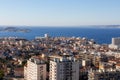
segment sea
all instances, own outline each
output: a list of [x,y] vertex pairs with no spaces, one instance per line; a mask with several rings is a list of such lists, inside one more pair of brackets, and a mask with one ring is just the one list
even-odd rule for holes
[[103,28],[95,27],[90,28],[92,27],[23,27],[21,28],[30,29],[30,32],[9,32],[1,31],[0,33],[0,37],[20,37],[25,38],[29,40],[33,40],[34,38],[39,36],[41,37],[45,36],[43,35],[47,33],[48,34],[50,35],[48,36],[55,37],[79,37],[81,38],[86,37],[88,39],[94,39],[96,43],[101,44],[109,44],[111,43],[111,39],[114,37],[120,37],[120,28],[113,28],[101,27]]

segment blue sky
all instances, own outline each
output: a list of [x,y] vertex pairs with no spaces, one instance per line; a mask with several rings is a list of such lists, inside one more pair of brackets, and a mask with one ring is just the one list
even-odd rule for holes
[[0,0],[0,25],[20,25],[37,26],[72,26],[89,25],[113,25],[120,24],[120,0]]

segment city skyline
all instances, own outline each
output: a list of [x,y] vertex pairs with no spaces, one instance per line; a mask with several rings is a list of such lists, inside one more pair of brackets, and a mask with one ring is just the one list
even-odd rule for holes
[[109,1],[111,0],[74,0],[53,0],[18,0],[20,1],[12,0],[1,0],[0,3],[0,14],[1,12],[0,19],[0,25],[24,26],[72,26],[91,25],[119,25],[120,21],[120,15],[119,17],[120,11],[120,4],[119,6],[120,1],[118,0],[113,1],[113,0]]

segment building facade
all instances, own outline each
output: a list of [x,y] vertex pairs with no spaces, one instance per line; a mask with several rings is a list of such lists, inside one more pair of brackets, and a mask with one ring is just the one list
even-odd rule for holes
[[24,76],[25,80],[46,80],[46,64],[42,61],[38,59],[32,58],[27,61],[27,66],[24,67]]
[[112,38],[112,44],[115,45],[120,45],[120,37],[116,38]]
[[57,57],[53,57],[51,61],[50,59],[50,71],[49,80],[79,80],[79,62],[74,59],[73,57],[64,56],[60,57],[59,58]]
[[120,37],[116,37],[118,38],[112,38],[112,42],[109,46],[109,48],[118,49],[120,48]]
[[120,71],[114,70],[102,71],[104,70],[100,71],[102,70],[92,71],[92,70],[88,72],[88,80],[120,80]]

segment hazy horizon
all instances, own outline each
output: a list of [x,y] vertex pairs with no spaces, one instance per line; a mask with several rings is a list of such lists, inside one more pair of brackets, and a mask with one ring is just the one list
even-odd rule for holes
[[76,25],[78,26],[74,25],[64,25],[66,26],[62,25],[0,25],[0,27],[26,27],[24,26],[33,27],[93,27],[97,26],[104,27],[120,27],[120,24],[107,24],[103,25],[103,24],[98,25],[100,24],[96,25],[92,24],[94,25]]

